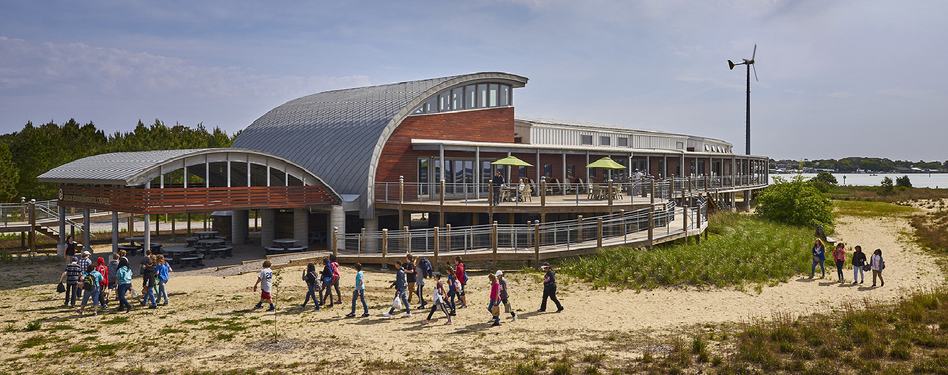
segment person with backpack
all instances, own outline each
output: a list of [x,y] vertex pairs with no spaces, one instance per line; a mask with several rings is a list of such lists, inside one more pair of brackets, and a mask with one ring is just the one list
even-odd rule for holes
[[441,281],[441,274],[438,272],[434,272],[433,275],[436,283],[432,297],[433,305],[426,319],[422,320],[424,324],[428,324],[435,311],[440,308],[442,312],[446,315],[447,321],[444,325],[453,325],[451,315],[446,308],[445,297],[445,293],[443,285]]
[[879,281],[882,282],[880,286],[884,286],[884,281],[882,277],[882,271],[885,267],[884,259],[883,258],[881,249],[876,249],[873,254],[870,258],[870,266],[872,271],[873,281],[872,287],[876,287],[876,278],[878,277]]
[[82,285],[83,295],[81,305],[77,312],[81,316],[91,296],[93,309],[93,315],[97,315],[99,304],[100,284],[103,279],[102,275],[90,264],[87,267],[85,272],[82,277]]
[[[320,304],[328,308],[334,306],[333,299],[332,291],[333,275],[333,270],[331,264],[330,258],[323,258],[324,267],[320,275],[321,280],[323,285],[322,291],[320,294],[321,299]],[[326,296],[329,300],[329,305],[326,305]],[[338,302],[341,303],[341,300]]]
[[[408,304],[407,295],[407,289],[406,274],[404,266],[400,260],[395,263],[399,267],[396,276],[396,280],[394,280],[389,288],[395,287],[396,291],[395,298],[400,300],[407,312],[401,317],[411,317],[410,305]],[[394,301],[393,304],[389,312],[383,313],[383,317],[391,318],[396,308]]]
[[170,278],[170,272],[173,272],[168,262],[166,262],[163,255],[159,254],[157,257],[156,274],[157,278],[158,290],[159,290],[156,302],[160,302],[164,298],[163,306],[169,305],[168,296],[166,289],[166,285]]
[[89,265],[92,265],[92,260],[90,259],[91,253],[87,251],[83,251],[77,263],[79,266],[80,270],[84,273],[86,269],[87,269]]
[[355,317],[356,302],[357,298],[361,299],[364,311],[361,317],[368,317],[369,314],[365,297],[365,286],[364,275],[362,271],[362,265],[358,262],[354,267],[356,270],[355,289],[353,292],[352,305],[352,309],[350,313],[345,316],[350,317]]
[[316,273],[315,263],[309,263],[306,270],[302,276],[302,279],[307,285],[308,290],[305,296],[304,303],[300,307],[304,309],[311,297],[315,306],[314,311],[319,311],[320,307],[319,300],[316,295],[317,286],[320,281],[319,277]]
[[64,306],[70,306],[75,307],[75,303],[80,294],[79,283],[83,273],[78,264],[78,257],[71,257],[71,263],[67,264],[65,270],[60,279],[60,283],[62,283],[65,277],[66,283],[66,288]]
[[459,296],[460,296],[461,304],[460,309],[467,308],[466,300],[466,296],[465,289],[468,278],[466,273],[464,264],[463,264],[460,256],[455,256],[455,278],[459,281],[460,285]]
[[497,270],[495,275],[498,279],[499,291],[499,296],[503,305],[505,306],[505,312],[511,314],[513,321],[517,321],[517,316],[515,312],[514,312],[508,299],[509,297],[507,284],[505,279],[504,274],[501,270]]
[[418,309],[424,309],[427,304],[423,297],[423,293],[425,284],[425,279],[431,276],[433,271],[430,263],[427,258],[421,257],[418,260],[418,265],[416,266],[417,278],[416,282],[417,288],[416,292],[419,298],[420,303],[421,303]]
[[118,253],[113,253],[111,257],[112,260],[108,262],[107,267],[108,273],[107,277],[109,281],[108,289],[110,293],[117,288],[117,278],[116,274],[119,262],[120,257]]
[[333,274],[332,286],[333,286],[336,292],[338,304],[341,304],[342,299],[341,298],[341,293],[339,285],[340,281],[340,274],[339,270],[340,264],[336,260],[336,254],[330,254],[329,259]]
[[149,309],[156,309],[157,307],[154,291],[156,275],[156,267],[151,257],[146,257],[143,261],[142,269],[143,285],[143,296],[141,304],[143,307],[150,301]]
[[[854,274],[854,280],[853,284],[860,283],[864,282],[865,278],[863,267],[867,261],[866,256],[862,251],[861,246],[854,246],[854,251],[852,261],[853,268]],[[859,275],[862,275],[862,281],[860,281]]]
[[133,271],[130,268],[127,258],[120,258],[116,271],[116,278],[115,282],[117,286],[117,298],[120,304],[120,310],[124,307],[127,314],[131,310],[131,306],[126,297],[127,292],[131,289],[131,283]]
[[108,287],[109,283],[108,274],[108,269],[105,263],[104,258],[98,256],[97,261],[97,265],[94,269],[102,275],[102,280],[101,280],[98,288],[100,293],[99,300],[102,309],[107,309],[108,299]]
[[455,275],[455,271],[452,267],[447,267],[446,270],[448,277],[447,279],[449,288],[447,294],[447,306],[450,311],[449,315],[454,316],[456,315],[456,307],[455,298],[459,296],[458,290],[461,284],[456,280]]

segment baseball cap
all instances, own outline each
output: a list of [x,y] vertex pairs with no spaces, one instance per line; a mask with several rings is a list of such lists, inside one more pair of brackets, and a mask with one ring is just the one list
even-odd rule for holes
[[541,263],[541,268],[549,268],[550,266],[548,262],[545,262]]
[[82,254],[85,255],[90,255],[92,254],[88,251],[83,251]]
[[77,262],[79,260],[78,257],[72,257],[72,259],[70,259],[74,262]]
[[503,275],[503,271],[499,270],[497,270],[495,274],[495,276],[499,276]]

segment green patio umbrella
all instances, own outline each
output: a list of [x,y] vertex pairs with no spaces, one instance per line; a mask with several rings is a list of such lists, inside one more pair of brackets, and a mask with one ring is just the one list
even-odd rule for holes
[[596,168],[611,169],[609,170],[616,169],[625,169],[626,167],[618,163],[609,157],[604,157],[588,165],[587,164],[587,168]]
[[498,160],[491,163],[493,165],[500,165],[517,166],[532,167],[534,166],[514,156],[509,156]]
[[[587,164],[587,168],[600,168],[609,170],[620,169],[625,169],[626,167],[618,163],[609,157],[608,156],[600,159],[588,165]],[[608,178],[612,179],[611,178],[611,170]]]

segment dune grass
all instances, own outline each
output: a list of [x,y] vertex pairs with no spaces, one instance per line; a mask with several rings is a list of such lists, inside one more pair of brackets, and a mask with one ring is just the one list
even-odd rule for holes
[[909,206],[904,206],[886,202],[868,201],[853,201],[833,200],[834,215],[839,216],[851,216],[869,218],[882,217],[905,216],[918,212],[916,208]]
[[603,250],[599,254],[562,260],[559,272],[593,283],[595,287],[633,288],[639,290],[667,286],[727,287],[735,286],[742,290],[747,284],[756,284],[758,291],[761,286],[788,280],[792,276],[808,271],[811,263],[810,246],[813,237],[810,230],[771,223],[750,216],[733,213],[719,213],[711,218],[710,238],[698,244],[681,244],[655,247],[651,250],[623,247]]

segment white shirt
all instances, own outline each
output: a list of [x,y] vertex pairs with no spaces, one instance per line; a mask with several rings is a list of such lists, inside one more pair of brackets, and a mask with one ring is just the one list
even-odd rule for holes
[[273,273],[270,268],[264,268],[257,277],[261,280],[261,287],[262,291],[269,293],[271,292],[272,282],[272,277]]

